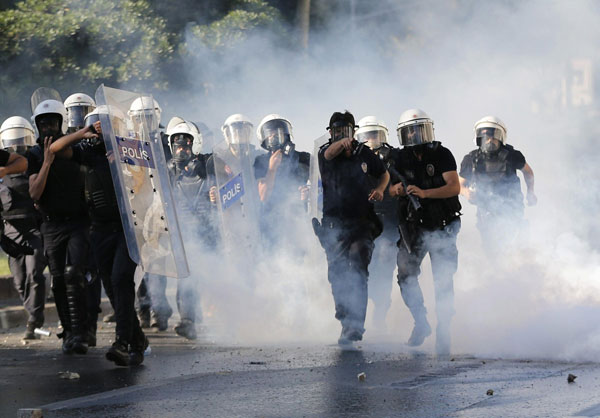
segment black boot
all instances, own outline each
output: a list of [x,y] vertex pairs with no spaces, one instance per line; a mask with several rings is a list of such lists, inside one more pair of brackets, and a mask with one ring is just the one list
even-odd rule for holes
[[125,341],[118,339],[113,343],[111,347],[106,354],[106,358],[110,361],[114,362],[116,365],[125,367],[129,366],[129,356],[128,345]]
[[69,311],[71,321],[72,343],[73,352],[80,354],[86,354],[88,350],[87,337],[87,328],[85,324],[86,311],[85,309],[83,296],[83,287],[79,285],[67,285],[67,295]]
[[72,354],[73,352],[72,344],[71,325],[66,288],[64,282],[64,277],[60,276],[54,278],[53,276],[52,291],[60,322],[63,329],[62,333],[56,335],[57,337],[62,339],[62,350],[64,354]]

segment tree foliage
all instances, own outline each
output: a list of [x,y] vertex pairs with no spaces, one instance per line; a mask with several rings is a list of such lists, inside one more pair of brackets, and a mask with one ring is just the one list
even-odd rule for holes
[[[256,28],[274,28],[283,31],[279,11],[262,0],[207,0],[201,8],[191,9],[196,2],[185,0],[162,2],[155,0],[24,0],[0,12],[0,109],[14,108],[15,97],[25,104],[31,92],[40,86],[52,86],[65,95],[79,91],[93,93],[100,83],[147,91],[168,90],[171,81],[184,82],[178,72],[182,60],[186,58],[183,33],[191,34],[206,47],[215,51],[223,50],[242,41]],[[192,31],[185,31],[187,25]]]

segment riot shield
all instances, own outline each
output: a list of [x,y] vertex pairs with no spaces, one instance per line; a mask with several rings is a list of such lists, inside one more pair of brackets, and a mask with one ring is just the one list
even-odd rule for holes
[[310,184],[308,212],[310,218],[314,218],[321,219],[322,217],[323,192],[318,160],[318,154],[321,146],[328,142],[331,137],[327,134],[317,138],[314,142],[314,147],[313,152],[311,155],[309,180]]
[[33,113],[38,105],[42,102],[46,100],[54,100],[64,103],[60,95],[57,90],[50,88],[45,87],[41,87],[36,89],[32,95],[30,100],[31,108],[31,112]]
[[146,111],[144,115],[136,114],[134,119],[128,111],[133,101],[141,96],[137,93],[114,89],[101,85],[96,92],[96,104],[105,108],[99,115],[103,136],[107,151],[110,167],[130,256],[146,272],[165,276],[181,278],[189,276],[189,269],[178,222],[171,186],[160,135],[157,129],[157,119],[153,111]]
[[225,140],[213,147],[213,155],[218,195],[218,206],[222,239],[225,251],[232,252],[237,256],[246,256],[254,253],[258,246],[260,235],[258,225],[258,214],[259,208],[257,184],[254,177],[254,159],[252,149],[248,144],[237,144],[230,146]]

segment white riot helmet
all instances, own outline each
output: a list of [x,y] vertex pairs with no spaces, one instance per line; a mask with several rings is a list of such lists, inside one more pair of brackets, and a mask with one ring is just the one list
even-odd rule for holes
[[380,148],[384,144],[388,144],[388,130],[384,122],[378,119],[374,116],[367,116],[358,121],[358,128],[355,133],[355,139],[359,142],[364,142],[370,149],[374,151]]
[[196,155],[203,153],[208,153],[212,152],[215,140],[214,138],[214,134],[208,126],[202,122],[194,122],[194,124],[197,128],[200,135],[199,140],[195,140],[192,148],[192,152]]
[[[55,136],[55,138],[65,133],[67,129],[67,114],[66,109],[62,102],[54,99],[50,99],[40,102],[35,108],[31,120],[35,124],[41,139],[44,136]],[[58,130],[61,132],[56,132],[51,135],[49,135],[46,127],[49,121],[56,116],[60,118]]]
[[89,96],[83,93],[74,93],[65,100],[64,105],[67,111],[68,131],[75,131],[84,127],[84,120],[85,116],[96,108],[95,101]]
[[157,131],[160,123],[162,110],[157,101],[150,96],[140,96],[133,101],[128,112],[128,116],[133,120],[135,126],[143,126],[147,122],[150,131]]
[[85,115],[84,122],[85,127],[92,125],[101,119],[98,115],[105,114],[110,116],[111,126],[113,131],[115,135],[125,135],[127,131],[126,123],[126,119],[125,115],[118,107],[109,105],[101,105],[93,110],[89,113]]
[[422,110],[418,109],[409,109],[401,114],[397,127],[397,133],[399,141],[402,146],[412,146],[431,143],[435,140],[433,124],[433,120]]
[[504,123],[499,118],[492,116],[486,116],[476,122],[474,126],[474,130],[475,134],[474,139],[475,144],[484,152],[492,152],[497,151],[500,147],[500,142],[502,145],[506,144],[507,129]]
[[24,152],[26,149],[35,145],[35,133],[33,127],[27,119],[19,116],[12,116],[4,121],[0,127],[0,146],[4,149],[16,152]]
[[261,147],[270,151],[275,151],[284,148],[285,145],[289,143],[293,143],[292,124],[288,119],[284,118],[277,114],[271,114],[264,117],[257,128],[257,136],[260,142]]
[[226,119],[221,129],[226,140],[229,145],[243,145],[241,144],[249,145],[251,141],[252,131],[253,125],[247,116],[240,114],[233,114]]
[[183,121],[173,126],[171,125],[167,131],[169,146],[171,150],[174,161],[191,158],[193,151],[193,144],[197,142],[201,142],[202,138],[200,133],[196,126],[192,123]]

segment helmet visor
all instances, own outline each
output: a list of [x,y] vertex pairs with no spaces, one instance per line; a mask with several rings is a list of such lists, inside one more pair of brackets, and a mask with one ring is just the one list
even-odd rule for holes
[[354,131],[354,127],[350,124],[343,125],[339,126],[335,124],[330,129],[331,138],[333,142],[335,142],[347,138],[353,138]]
[[265,147],[270,150],[281,148],[286,142],[291,141],[291,127],[288,122],[280,119],[274,119],[263,124],[260,131],[261,139],[265,144]]
[[2,148],[7,149],[7,150],[12,147],[21,147],[19,146],[29,147],[35,145],[35,139],[34,134],[28,131],[23,131],[25,132],[20,132],[20,136],[15,137],[14,135],[4,135],[5,133],[1,136],[1,142]]
[[476,130],[476,141],[477,145],[481,147],[488,139],[495,139],[501,142],[504,142],[504,134],[502,130],[498,128],[488,127],[481,127]]
[[365,130],[359,129],[355,136],[356,136],[357,141],[366,143],[367,146],[373,150],[377,150],[379,148],[385,143],[387,143],[387,135],[386,131],[378,127],[371,130]]
[[85,106],[74,106],[67,109],[67,119],[69,128],[75,128],[79,129],[85,126],[84,120],[86,115],[95,108],[92,106]]
[[250,144],[250,141],[252,133],[252,125],[246,122],[235,122],[225,127],[224,134],[227,141],[229,145],[244,144]]
[[434,142],[433,124],[430,122],[419,122],[419,123],[401,127],[398,130],[398,135],[401,145],[406,146],[412,146]]
[[135,128],[137,129],[146,130],[146,129],[150,132],[154,132],[158,130],[159,126],[159,123],[154,110],[142,110],[138,111],[132,111],[130,114],[131,119]]

